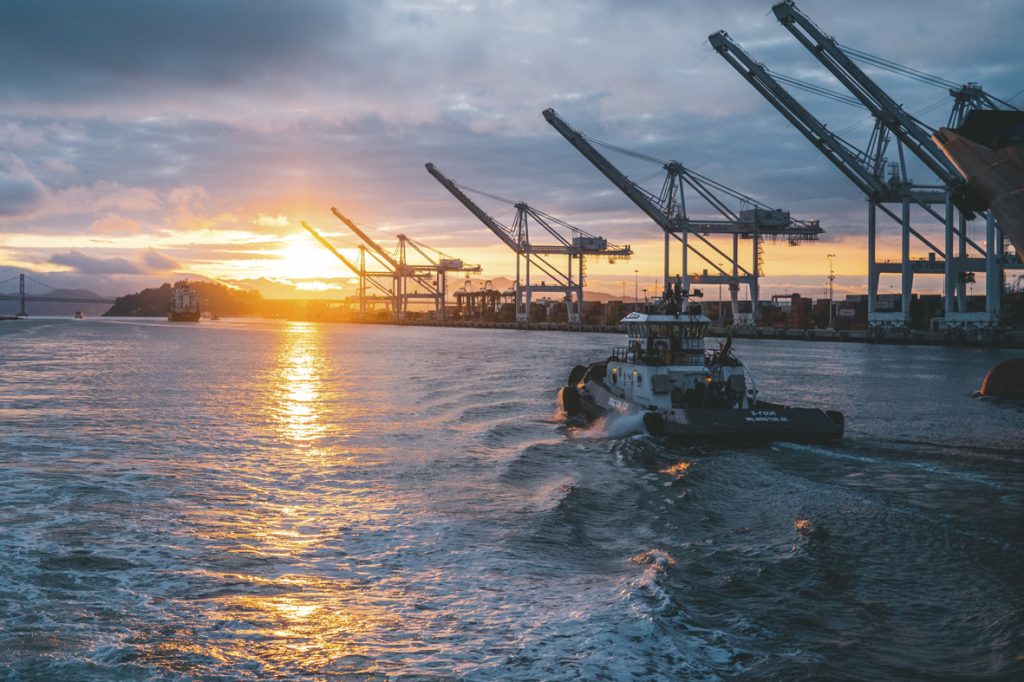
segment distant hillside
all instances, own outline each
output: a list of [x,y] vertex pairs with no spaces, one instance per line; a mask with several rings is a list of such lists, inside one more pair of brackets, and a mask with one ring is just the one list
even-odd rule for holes
[[[221,316],[246,316],[258,314],[262,308],[263,298],[259,292],[234,289],[218,283],[202,281],[189,281],[189,285],[198,291],[200,310]],[[165,283],[158,288],[148,288],[140,292],[117,298],[115,304],[103,315],[115,316],[165,317],[172,294],[172,284]]]

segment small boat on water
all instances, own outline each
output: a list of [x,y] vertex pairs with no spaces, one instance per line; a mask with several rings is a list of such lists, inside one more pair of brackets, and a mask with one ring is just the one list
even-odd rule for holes
[[81,311],[76,311],[74,314],[73,319],[78,320],[84,320],[85,318],[84,313]]
[[200,319],[200,312],[198,300],[198,292],[185,281],[176,282],[172,290],[172,297],[168,309],[167,320],[172,321],[182,321],[195,322]]
[[842,438],[845,420],[839,411],[794,407],[760,400],[755,383],[732,350],[731,336],[716,350],[706,350],[704,341],[711,323],[678,280],[664,292],[663,297],[622,319],[628,335],[628,346],[615,348],[607,360],[574,367],[561,394],[562,405],[570,422],[582,425],[609,415],[640,415],[649,434],[687,441],[784,441],[818,442]]

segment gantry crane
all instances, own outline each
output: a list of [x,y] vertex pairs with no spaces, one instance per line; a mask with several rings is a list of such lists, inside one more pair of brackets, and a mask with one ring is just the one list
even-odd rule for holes
[[[468,278],[469,274],[478,274],[483,271],[481,266],[467,264],[461,259],[456,258],[409,237],[404,234],[398,234],[399,246],[399,262],[405,264],[407,268],[413,268],[423,273],[424,266],[427,272],[437,273],[432,287],[436,290],[441,306],[439,310],[441,319],[445,319],[447,315],[447,279],[448,273],[463,273]],[[409,265],[408,252],[409,247],[427,261],[427,265]]]
[[[397,259],[336,208],[332,207],[331,212],[366,244],[370,250],[392,273],[394,285],[395,314],[400,320],[407,313],[410,300],[430,300],[434,302],[438,318],[443,319],[446,314],[446,286],[447,274],[451,272],[478,273],[483,269],[478,265],[470,265],[419,243],[402,234],[398,235],[399,246]],[[407,245],[411,245],[415,251],[427,260],[427,264],[410,263],[407,259]],[[434,256],[428,255],[427,250],[433,251]]]
[[[806,240],[814,240],[823,232],[817,220],[803,221],[793,219],[788,211],[776,209],[691,170],[678,161],[665,161],[591,139],[573,128],[549,108],[543,112],[544,118],[574,147],[664,231],[664,282],[670,279],[670,236],[682,242],[683,288],[690,288],[692,276],[689,272],[689,255],[691,251],[719,274],[699,276],[702,284],[728,284],[734,321],[740,320],[737,297],[740,283],[748,286],[752,305],[751,322],[756,322],[759,297],[759,278],[762,270],[761,255],[761,239],[784,236],[793,244]],[[626,176],[598,151],[595,144],[662,166],[666,173],[660,194],[655,195]],[[720,215],[721,219],[692,219],[687,216],[683,187],[689,186]],[[751,268],[747,269],[739,263],[739,242],[740,238],[751,239]],[[711,234],[732,236],[732,255],[728,255],[706,237]],[[690,242],[691,236],[728,263],[721,265]],[[726,204],[731,198],[748,207],[735,211]]]
[[[354,263],[350,260],[315,230],[304,221],[300,221],[304,228],[358,277],[358,295],[360,318],[365,320],[367,304],[382,300],[389,304],[392,310],[398,310],[398,305],[394,295],[396,290],[394,272],[390,270],[368,271],[366,267],[366,248],[362,245],[358,246],[359,253],[358,264]],[[381,294],[382,296],[367,297],[368,286]]]
[[870,113],[897,137],[899,143],[914,154],[947,186],[953,189],[961,188],[965,182],[952,164],[939,150],[919,121],[900,106],[865,73],[833,38],[825,34],[805,15],[800,11],[792,0],[786,0],[773,5],[772,11],[780,23],[867,108]]
[[[856,65],[848,52],[868,62],[902,73],[923,77],[927,75],[849,48],[841,48],[835,40],[822,32],[788,0],[772,7],[777,19],[854,95],[854,101],[872,112],[875,122],[867,150],[862,151],[831,131],[798,103],[778,81],[800,86],[799,82],[771,73],[764,65],[752,60],[723,30],[708,37],[713,48],[757,89],[782,115],[848,177],[868,197],[868,307],[870,324],[908,325],[914,273],[945,274],[946,321],[991,322],[998,317],[999,285],[1003,269],[1014,260],[1001,253],[1001,239],[996,238],[994,225],[989,217],[987,248],[983,248],[967,236],[966,221],[970,214],[966,202],[963,179],[935,145],[926,126],[901,108]],[[900,262],[879,262],[876,257],[876,211],[880,209],[900,225],[902,238]],[[960,86],[929,76],[928,81],[948,88],[955,101],[950,120],[955,122],[973,107],[993,105],[997,100],[987,95],[975,82]],[[987,313],[980,315],[966,313],[965,283],[970,271],[984,267],[987,273]],[[901,274],[901,312],[883,313],[876,311],[880,273]],[[911,204],[918,205],[945,227],[945,249],[939,248],[911,226]],[[915,184],[910,180],[904,150],[909,150],[940,178],[941,185]],[[883,178],[890,133],[896,137],[898,158],[888,179]],[[910,236],[915,237],[932,251],[927,261],[910,259]],[[837,98],[846,97],[817,87],[806,89]],[[966,207],[954,221],[954,203]],[[953,256],[954,236],[959,238],[959,256]],[[968,258],[968,245],[984,258]],[[899,215],[885,204],[900,204]],[[933,206],[944,208],[941,215]],[[954,300],[959,311],[954,315]]]
[[[528,322],[533,291],[564,293],[569,323],[577,323],[581,321],[585,272],[585,255],[597,255],[625,259],[633,255],[629,245],[620,246],[608,243],[606,239],[591,234],[534,208],[523,202],[512,202],[517,212],[511,228],[493,218],[468,197],[456,183],[445,176],[431,163],[426,163],[427,171],[505,244],[516,253],[516,320]],[[553,245],[536,244],[530,241],[529,228],[531,219],[558,242]],[[535,284],[531,278],[531,264],[555,282]],[[550,256],[567,256],[567,271],[563,271],[550,261]],[[569,238],[562,234],[556,225],[569,231]],[[525,281],[522,270],[525,263]]]
[[[360,256],[359,265],[353,263],[304,222],[303,226],[350,269],[359,276],[360,315],[365,317],[366,304],[369,300],[366,295],[368,285],[383,294],[389,302],[396,319],[401,319],[407,313],[410,300],[428,300],[434,302],[439,320],[446,316],[447,275],[452,272],[467,273],[479,273],[483,269],[478,265],[470,265],[410,238],[402,233],[398,235],[399,245],[397,258],[390,253],[335,208],[331,207],[334,215],[359,237],[366,245],[359,244]],[[424,264],[410,263],[407,258],[409,247],[428,262]],[[368,252],[381,270],[367,271],[365,257]]]

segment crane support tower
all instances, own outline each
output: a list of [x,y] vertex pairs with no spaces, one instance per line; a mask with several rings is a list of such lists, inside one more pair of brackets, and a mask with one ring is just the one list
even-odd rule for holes
[[[528,321],[533,292],[558,292],[564,294],[569,322],[575,324],[581,321],[585,275],[585,256],[592,255],[627,259],[633,254],[629,245],[619,246],[542,212],[523,202],[515,202],[516,216],[510,228],[493,218],[468,197],[460,186],[443,174],[431,163],[426,163],[426,170],[461,203],[516,254],[516,274],[515,297],[516,317],[517,321]],[[531,222],[541,227],[547,234],[555,239],[556,244],[535,244],[530,239],[529,230]],[[545,277],[551,278],[551,285],[545,280],[537,285],[531,277],[531,269],[539,270]],[[552,261],[554,256],[567,256],[567,268],[564,272]],[[559,227],[569,232],[567,237]]]
[[[709,44],[868,198],[868,313],[871,326],[908,328],[910,320],[910,305],[914,274],[937,274],[945,276],[945,325],[990,327],[998,322],[1001,287],[1005,268],[1020,267],[1020,259],[1006,253],[991,215],[986,218],[986,244],[983,248],[967,235],[967,220],[972,218],[963,177],[932,141],[928,127],[904,110],[855,63],[854,57],[908,76],[927,78],[926,82],[946,88],[954,100],[950,122],[960,121],[972,108],[997,106],[1000,101],[985,94],[977,83],[958,85],[840,45],[806,17],[791,0],[772,6],[777,20],[849,91],[852,97],[826,91],[832,98],[844,98],[869,110],[875,122],[866,150],[861,150],[826,127],[787,91],[782,81],[823,95],[823,90],[773,73],[742,50],[723,30],[709,36]],[[876,255],[878,210],[887,215],[901,227],[901,254],[898,261],[879,261]],[[880,275],[888,273],[901,275],[900,311],[880,311],[878,292]],[[986,310],[982,313],[967,312],[966,283],[973,279],[973,271],[986,271]],[[942,249],[911,225],[911,208],[918,208],[945,228]],[[909,177],[906,150],[919,159],[938,180],[938,184],[915,184]],[[930,250],[926,258],[911,258],[911,237]],[[888,165],[885,155],[894,136],[898,161]]]
[[[756,324],[759,296],[759,281],[763,268],[762,239],[784,237],[793,245],[806,240],[816,240],[823,231],[817,220],[803,221],[793,219],[788,211],[773,208],[696,172],[677,161],[665,161],[593,140],[573,128],[551,108],[543,112],[544,119],[664,231],[664,281],[670,281],[670,237],[682,243],[683,288],[689,289],[694,278],[703,284],[725,284],[729,287],[734,324],[744,319],[739,313],[738,294],[740,284],[748,285],[751,303],[751,314],[747,322]],[[633,181],[611,163],[595,146],[601,146],[662,166],[666,173],[660,194],[656,195]],[[685,186],[695,192],[722,217],[714,219],[692,219],[687,215],[684,194]],[[689,269],[689,257],[691,253],[705,262],[717,274],[692,275]],[[740,264],[739,239],[751,240],[750,269]],[[731,254],[725,252],[709,239],[709,235],[731,236]],[[729,200],[739,201],[741,208],[737,211],[729,207]]]

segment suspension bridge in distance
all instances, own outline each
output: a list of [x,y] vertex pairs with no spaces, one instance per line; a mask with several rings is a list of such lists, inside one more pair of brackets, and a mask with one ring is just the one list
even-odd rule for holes
[[32,302],[91,303],[114,304],[115,300],[111,298],[75,296],[74,292],[56,287],[40,281],[22,273],[4,280],[0,280],[0,301],[11,300],[19,302],[19,310],[16,317],[27,317],[27,303]]

